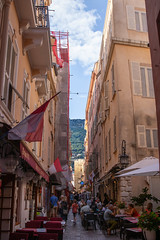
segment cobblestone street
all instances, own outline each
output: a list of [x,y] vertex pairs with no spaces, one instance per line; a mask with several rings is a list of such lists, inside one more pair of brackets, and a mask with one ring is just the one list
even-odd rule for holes
[[106,240],[104,239],[113,240],[120,240],[119,233],[119,231],[118,230],[116,235],[107,235],[106,231],[101,231],[97,223],[97,230],[94,230],[92,226],[90,228],[89,226],[88,232],[81,224],[81,222],[80,215],[77,215],[77,221],[75,225],[73,222],[73,218],[72,213],[70,210],[68,217],[66,229],[64,233],[64,240]]

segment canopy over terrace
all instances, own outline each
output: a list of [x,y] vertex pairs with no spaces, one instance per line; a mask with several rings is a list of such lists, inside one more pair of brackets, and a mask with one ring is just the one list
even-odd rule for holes
[[154,176],[159,174],[159,159],[152,157],[147,157],[142,160],[136,163],[125,169],[118,172],[116,177],[134,176]]

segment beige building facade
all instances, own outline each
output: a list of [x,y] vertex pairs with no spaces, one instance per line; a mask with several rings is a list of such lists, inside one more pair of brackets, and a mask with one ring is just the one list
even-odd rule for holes
[[83,188],[82,184],[81,184],[84,178],[84,159],[78,159],[74,161],[74,183],[75,191],[79,192],[80,193],[81,191],[82,186]]
[[0,240],[7,240],[11,232],[18,228],[23,227],[28,220],[33,219],[39,211],[45,215],[49,214],[49,208],[48,204],[52,182],[48,173],[48,169],[55,159],[55,123],[56,105],[58,100],[58,96],[51,100],[44,114],[44,125],[42,142],[33,142],[8,140],[7,135],[7,131],[18,124],[36,109],[49,99],[56,94],[56,86],[58,74],[57,70],[56,59],[52,52],[50,33],[48,7],[52,1],[47,1],[17,0],[13,1],[7,0],[0,0],[0,19],[1,23],[0,46],[0,136],[0,166],[1,170],[0,179],[1,183],[0,214]]
[[[150,52],[148,45],[147,23],[146,18],[145,1],[119,0],[109,0],[108,2],[103,34],[99,62],[99,70],[95,72],[96,76],[94,79],[95,88],[90,89],[88,100],[88,109],[92,109],[91,119],[95,118],[94,110],[98,117],[98,121],[87,121],[88,117],[88,111],[86,111],[86,123],[88,131],[88,155],[93,165],[94,152],[95,150],[98,164],[96,168],[91,167],[95,172],[94,183],[95,187],[94,192],[95,196],[99,192],[103,201],[104,193],[107,193],[110,198],[114,200],[122,200],[130,203],[131,196],[138,194],[146,184],[146,177],[136,177],[116,178],[115,175],[118,171],[146,157],[152,156],[158,157],[157,125],[154,93]],[[93,95],[99,96],[94,101]]]

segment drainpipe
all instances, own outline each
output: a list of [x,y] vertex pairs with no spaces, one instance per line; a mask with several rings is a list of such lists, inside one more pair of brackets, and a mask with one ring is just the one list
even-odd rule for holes
[[4,83],[5,75],[5,66],[7,55],[7,44],[8,32],[9,16],[9,12],[10,8],[11,0],[6,0],[3,6],[2,12],[3,16],[2,23],[1,40],[1,44],[0,57],[0,97],[2,97],[2,93]]

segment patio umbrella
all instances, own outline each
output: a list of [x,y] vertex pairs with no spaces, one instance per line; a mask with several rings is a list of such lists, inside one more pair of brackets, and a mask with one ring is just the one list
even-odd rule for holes
[[159,174],[159,162],[155,162],[157,163],[154,163],[151,165],[143,167],[139,169],[135,170],[125,173],[119,175],[116,177],[120,177],[133,176],[154,176]]
[[134,164],[133,164],[130,166],[116,173],[116,175],[120,176],[118,175],[122,174],[127,173],[132,171],[140,169],[148,166],[152,166],[154,164],[158,164],[159,167],[159,159],[158,159],[154,157],[150,156],[151,157],[146,157],[138,162],[137,162]]

